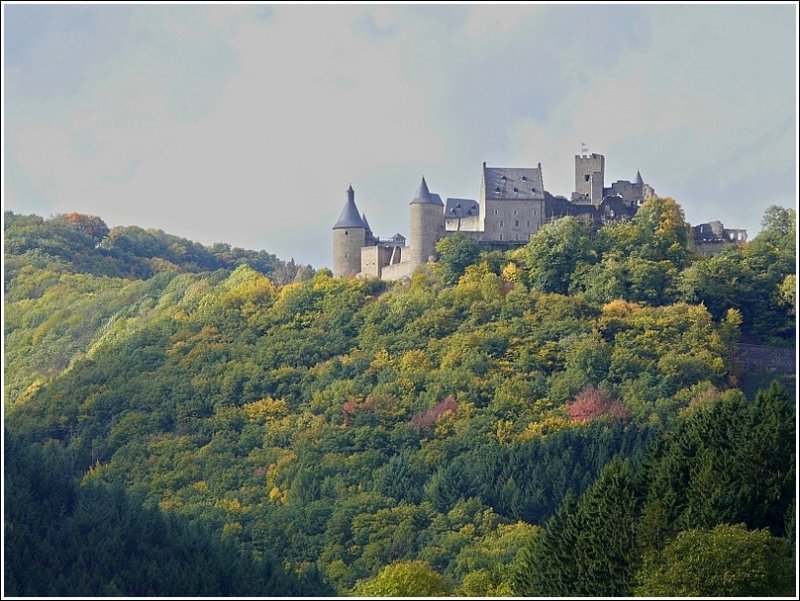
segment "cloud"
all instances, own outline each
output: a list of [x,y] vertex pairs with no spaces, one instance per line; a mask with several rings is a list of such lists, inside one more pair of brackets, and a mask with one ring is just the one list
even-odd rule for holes
[[[424,90],[406,74],[397,42],[379,46],[352,31],[354,13],[329,9],[321,19],[320,8],[282,9],[269,19],[227,20],[218,16],[191,22],[162,20],[160,28],[172,32],[144,51],[132,50],[115,61],[125,67],[117,77],[99,78],[85,87],[81,108],[20,120],[9,135],[20,171],[35,178],[38,193],[49,200],[52,212],[76,210],[92,211],[113,221],[161,228],[205,241],[226,240],[253,245],[278,246],[296,256],[320,261],[318,249],[307,252],[310,239],[318,246],[320,226],[329,222],[350,179],[359,178],[367,171],[412,162],[441,160],[442,144],[424,118]],[[200,47],[208,28],[226,32],[226,51],[237,58],[220,69]],[[159,68],[156,58],[161,51],[177,59]]]
[[553,193],[569,195],[573,186],[573,157],[583,141],[606,156],[607,180],[634,178],[637,168],[658,192],[676,197],[691,220],[721,218],[727,225],[755,230],[767,204],[794,204],[796,196],[796,34],[793,9],[780,6],[464,6],[402,5],[308,6],[4,6],[6,37],[6,182],[4,202],[15,211],[94,213],[113,223],[156,227],[204,242],[225,241],[320,265],[330,264],[330,230],[352,182],[358,203],[380,235],[407,232],[408,207],[422,173],[442,196],[477,197],[481,164],[543,165],[545,184]]

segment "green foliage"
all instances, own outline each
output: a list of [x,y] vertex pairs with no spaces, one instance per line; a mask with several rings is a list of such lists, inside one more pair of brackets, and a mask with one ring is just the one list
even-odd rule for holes
[[759,234],[758,238],[784,248],[788,252],[794,252],[796,243],[796,212],[794,209],[771,205],[765,212],[761,222],[762,230]]
[[516,593],[528,596],[620,596],[630,594],[638,556],[636,548],[638,500],[630,467],[626,461],[615,459],[606,465],[595,482],[576,504],[569,499],[548,523],[542,536],[536,539],[527,559],[517,570]]
[[[97,218],[70,215],[46,220],[7,214],[6,335],[5,421],[18,448],[44,448],[26,464],[55,492],[52,499],[34,483],[8,487],[19,513],[39,521],[14,542],[44,556],[79,526],[86,540],[119,543],[138,539],[96,506],[105,504],[119,515],[141,515],[195,545],[175,552],[191,558],[208,546],[202,590],[249,590],[251,579],[217,575],[216,557],[260,574],[265,592],[279,573],[289,591],[349,594],[397,562],[424,562],[453,593],[486,596],[546,590],[535,574],[548,574],[558,591],[630,592],[631,576],[645,553],[663,549],[682,529],[711,527],[732,519],[782,535],[792,497],[791,406],[777,391],[748,405],[735,390],[734,346],[741,328],[784,327],[789,321],[766,323],[752,307],[774,308],[784,321],[790,318],[776,291],[788,274],[784,255],[762,242],[728,256],[732,275],[743,260],[754,281],[772,285],[759,306],[761,288],[732,309],[733,293],[713,305],[671,304],[697,263],[685,269],[678,211],[662,202],[648,219],[593,231],[573,219],[548,225],[541,240],[509,253],[496,250],[466,261],[454,236],[450,266],[424,265],[409,282],[393,284],[333,278],[328,269],[312,275],[292,263],[274,265],[269,256],[220,245],[205,247],[151,229],[103,227]],[[590,390],[606,403],[588,419],[571,419],[577,394]],[[97,583],[73,589],[115,593],[133,589],[99,569]],[[53,522],[30,507],[40,501],[43,513],[68,516],[62,535],[39,526]],[[142,555],[143,583],[159,574]],[[185,591],[190,566],[174,566]],[[149,549],[147,529],[137,549]],[[572,250],[571,230],[583,244]],[[6,467],[23,455],[11,452]]]
[[93,481],[78,486],[69,474],[69,460],[56,445],[23,447],[6,434],[5,523],[5,593],[14,596],[239,596],[299,594],[322,595],[331,593],[313,574],[303,580],[288,574],[266,556],[256,560],[229,543],[222,542],[205,528],[157,510],[143,507],[140,500],[128,495],[119,487],[109,487]]
[[522,263],[528,270],[530,286],[544,292],[556,292],[565,294],[569,291],[572,274],[580,263],[592,263],[596,259],[591,241],[589,227],[575,217],[566,217],[542,227],[524,248],[521,254]]
[[444,596],[448,595],[448,590],[441,576],[431,569],[428,565],[421,561],[404,561],[394,563],[382,569],[379,574],[368,580],[359,583],[354,590],[355,596],[379,597],[383,596],[400,597],[415,597]]
[[788,396],[774,385],[749,405],[737,391],[721,394],[710,389],[695,397],[684,412],[684,419],[672,430],[657,436],[634,475],[628,460],[612,460],[577,501],[568,494],[543,531],[524,549],[513,582],[515,594],[541,596],[607,596],[632,595],[722,596],[783,595],[790,593],[792,547],[782,537],[793,528],[794,496],[793,410]]
[[743,524],[733,525],[722,524],[710,530],[693,529],[682,532],[657,555],[648,558],[638,575],[639,583],[635,590],[635,595],[647,597],[660,596],[683,597],[759,597],[790,596],[794,595],[794,566],[787,554],[783,542],[765,530],[748,530]]
[[778,299],[781,304],[787,306],[788,312],[792,315],[796,315],[796,309],[797,305],[796,301],[797,289],[796,274],[788,274],[780,284],[778,290]]
[[454,284],[464,272],[466,268],[477,260],[480,250],[478,243],[461,232],[457,232],[440,239],[436,245],[436,250],[439,255],[438,264],[442,272],[444,281],[449,284]]
[[250,251],[220,243],[209,247],[157,230],[147,230],[134,226],[117,227],[109,229],[99,217],[71,213],[45,220],[37,216],[22,216],[6,210],[4,217],[5,260],[6,264],[5,281],[6,292],[19,272],[31,264],[41,268],[52,268],[57,264],[58,270],[100,276],[146,278],[163,271],[198,272],[221,269],[230,270],[245,264],[262,273],[272,276],[275,281],[281,284],[309,277],[312,270],[307,266],[296,266],[293,261],[286,263],[263,251]]
[[754,403],[748,404],[740,393],[727,393],[712,404],[699,407],[689,419],[679,425],[664,445],[653,450],[643,477],[649,483],[647,502],[653,516],[660,516],[644,530],[649,539],[659,544],[667,534],[675,534],[682,529],[711,528],[720,523],[744,523],[751,529],[768,528],[776,535],[783,534],[785,513],[792,501],[795,482],[793,445],[795,428],[792,405],[786,393],[774,385],[769,390],[759,393]]
[[682,268],[686,266],[691,254],[691,228],[685,220],[683,211],[676,201],[670,198],[655,197],[646,201],[637,212],[633,219],[635,249],[630,249],[640,258],[652,261],[669,261],[677,268]]

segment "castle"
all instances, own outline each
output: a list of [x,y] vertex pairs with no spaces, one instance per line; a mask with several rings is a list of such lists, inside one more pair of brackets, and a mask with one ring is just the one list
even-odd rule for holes
[[[541,162],[534,168],[488,167],[484,161],[478,199],[447,198],[444,203],[439,195],[431,192],[424,177],[415,196],[410,203],[410,231],[408,240],[398,233],[384,241],[373,234],[364,214],[358,211],[352,186],[348,188],[346,202],[338,220],[333,227],[333,272],[335,276],[355,277],[371,277],[387,280],[396,280],[409,277],[417,267],[435,256],[436,243],[445,236],[460,232],[486,246],[512,246],[525,244],[545,224],[565,216],[574,216],[589,220],[597,225],[632,218],[644,201],[655,195],[653,188],[644,182],[638,170],[634,181],[618,181],[605,188],[605,157],[598,153],[575,155],[575,190],[569,199],[551,194],[544,189]],[[741,230],[724,230],[737,233],[737,240],[741,240]]]

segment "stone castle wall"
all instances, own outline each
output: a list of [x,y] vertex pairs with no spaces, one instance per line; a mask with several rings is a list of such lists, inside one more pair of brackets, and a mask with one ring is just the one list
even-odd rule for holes
[[545,200],[520,200],[502,199],[504,200],[486,200],[486,214],[484,222],[484,239],[524,241],[528,241],[532,235],[536,233],[545,222]]

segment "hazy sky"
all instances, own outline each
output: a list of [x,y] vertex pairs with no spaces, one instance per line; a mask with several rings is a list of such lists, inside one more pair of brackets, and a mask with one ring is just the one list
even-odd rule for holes
[[491,166],[542,166],[546,189],[568,196],[573,189],[574,156],[582,144],[606,156],[606,182],[634,178],[638,168],[659,195],[676,198],[692,223],[717,219],[755,235],[767,205],[797,205],[797,5],[353,5],[319,6],[297,5],[7,5],[3,3],[4,99],[4,209],[45,216],[74,211],[98,215],[111,225],[152,227],[205,243],[223,241],[321,267],[331,264],[331,232],[351,183],[376,235],[408,234],[408,205],[424,173],[431,189],[442,196],[477,198],[483,160]]

